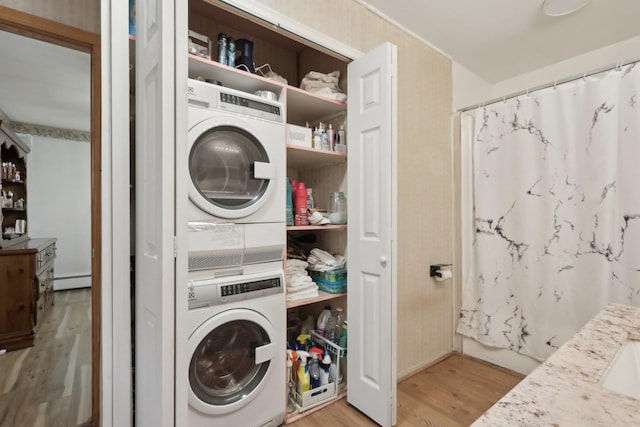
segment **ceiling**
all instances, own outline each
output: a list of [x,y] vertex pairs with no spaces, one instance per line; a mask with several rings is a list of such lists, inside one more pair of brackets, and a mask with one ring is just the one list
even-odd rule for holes
[[[574,14],[558,17],[549,17],[542,13],[542,0],[383,0],[358,0],[370,6],[449,56],[458,63],[491,83],[498,82],[624,40],[640,35],[640,0],[595,0]],[[90,59],[89,54],[0,31],[0,110],[16,121],[82,131],[90,131]]]
[[640,0],[593,0],[585,7],[572,14],[558,17],[549,17],[542,13],[542,0],[363,0],[369,5],[451,57],[456,62],[492,84],[624,40],[640,35]]

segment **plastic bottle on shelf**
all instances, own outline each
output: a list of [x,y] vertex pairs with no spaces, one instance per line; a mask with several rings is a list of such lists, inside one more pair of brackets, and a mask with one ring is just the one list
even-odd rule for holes
[[313,209],[314,209],[314,201],[312,193],[312,188],[307,188],[307,208],[309,211]]
[[303,182],[299,182],[294,192],[294,225],[299,226],[303,226],[308,225],[307,196],[307,191],[305,186]]
[[320,369],[318,357],[317,353],[314,352],[310,354],[312,358],[309,364],[309,369],[308,369],[310,380],[310,389],[314,389],[320,386]]
[[329,150],[334,151],[334,146],[335,142],[334,137],[334,131],[332,127],[332,124],[329,124],[327,129],[326,132],[328,138]]
[[329,137],[325,129],[323,124],[321,124],[321,146],[322,150],[329,151],[331,150],[331,147],[329,143]]
[[218,33],[218,62],[221,64],[227,64],[227,38],[226,34],[222,33]]
[[338,136],[340,144],[345,145],[347,144],[346,139],[346,132],[344,128],[344,125],[340,125],[340,127],[337,134],[338,134]]
[[313,133],[312,144],[314,149],[321,149],[322,147],[322,143],[321,132],[319,126],[318,126],[313,129]]
[[233,38],[229,37],[227,39],[227,65],[231,67],[235,67],[235,59],[236,53],[235,42]]
[[347,320],[344,320],[342,327],[342,330],[339,341],[339,346],[343,348],[344,349],[346,349],[348,344],[347,340],[348,334],[348,325]]
[[342,333],[344,316],[343,309],[342,307],[337,307],[336,310],[336,322],[333,342],[339,345],[339,341]]
[[290,226],[294,225],[293,202],[293,190],[291,182],[287,176],[287,193],[286,216],[286,225]]
[[310,355],[305,351],[296,351],[299,358],[299,362],[298,366],[297,375],[298,382],[297,383],[297,392],[301,395],[305,392],[310,391],[310,377],[309,372],[307,366],[307,359]]
[[322,312],[318,317],[316,325],[316,333],[317,333],[322,336],[325,336],[327,322],[331,316],[331,306],[327,305],[328,306],[325,306]]
[[329,341],[334,342],[336,341],[336,335],[335,337],[336,329],[337,319],[336,315],[332,314],[328,320],[326,326],[325,338]]

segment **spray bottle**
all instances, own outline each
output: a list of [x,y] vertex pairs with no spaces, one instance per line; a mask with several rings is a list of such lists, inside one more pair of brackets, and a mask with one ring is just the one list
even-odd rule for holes
[[330,372],[331,358],[328,350],[324,350],[324,356],[320,365],[321,370],[320,371],[320,386],[328,385]]
[[298,383],[297,384],[297,392],[301,395],[305,392],[310,391],[310,376],[307,367],[307,358],[309,357],[309,353],[301,350],[296,352],[299,358],[299,362],[297,374]]

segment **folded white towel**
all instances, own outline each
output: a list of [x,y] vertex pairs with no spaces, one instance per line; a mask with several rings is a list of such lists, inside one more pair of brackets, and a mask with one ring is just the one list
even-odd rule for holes
[[286,263],[287,268],[292,267],[298,267],[305,268],[309,265],[306,261],[295,259],[288,259],[287,258]]
[[303,287],[294,289],[287,288],[287,294],[297,294],[302,293],[306,294],[309,290],[318,290],[318,286],[314,283],[310,283],[312,284],[308,284]]
[[294,302],[306,299],[314,298],[319,296],[318,292],[317,287],[314,289],[310,289],[303,292],[289,293],[287,293],[287,301],[290,302]]
[[287,278],[287,289],[292,289],[301,288],[310,284],[314,283],[310,276],[306,276],[308,277]]

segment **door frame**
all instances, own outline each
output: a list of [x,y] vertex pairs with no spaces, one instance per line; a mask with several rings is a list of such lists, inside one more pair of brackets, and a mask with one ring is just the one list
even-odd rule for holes
[[92,344],[91,369],[91,415],[90,425],[98,425],[100,418],[100,400],[101,380],[100,376],[101,286],[101,126],[101,76],[100,35],[2,6],[0,6],[0,30],[5,31],[84,52],[90,55],[91,80],[90,85],[91,108],[90,131],[91,153],[91,242],[92,252],[91,271],[92,275],[91,284]]

